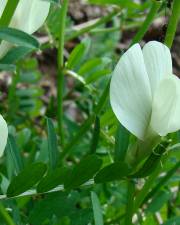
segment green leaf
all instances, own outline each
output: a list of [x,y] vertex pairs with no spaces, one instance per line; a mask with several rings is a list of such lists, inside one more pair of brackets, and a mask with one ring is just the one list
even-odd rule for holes
[[81,76],[85,76],[88,72],[96,67],[98,67],[101,63],[102,65],[102,59],[100,58],[93,58],[93,59],[86,61],[81,67],[78,72],[78,74],[83,75]]
[[45,164],[41,163],[34,163],[28,166],[21,172],[15,177],[14,177],[9,186],[7,192],[7,196],[10,197],[16,196],[30,189],[31,188],[41,180],[47,169]]
[[52,171],[52,170],[48,172],[46,176],[42,178],[42,179],[38,185],[37,188],[37,190],[39,193],[46,192],[58,186],[59,185],[63,184],[68,174],[69,170],[67,168],[63,167],[59,168],[56,168],[56,169]]
[[[76,192],[71,192],[68,194],[65,192],[57,192],[55,193],[50,193],[43,198],[36,202],[35,206],[34,207],[31,211],[29,217],[28,224],[39,225],[46,224],[46,221],[49,221],[51,225],[53,220],[52,218],[54,217],[59,218],[62,222],[62,220],[65,215],[69,219],[71,223],[68,223],[68,225],[83,225],[90,224],[90,222],[92,218],[92,209],[86,208],[87,209],[82,209],[78,207],[77,206],[80,201],[81,196]],[[61,225],[65,225],[66,223],[61,222],[63,223],[60,223]]]
[[179,169],[180,165],[180,161],[178,162],[168,171],[164,177],[159,180],[155,187],[153,187],[153,188],[148,194],[145,199],[145,203],[147,201],[159,191],[162,187],[163,186],[167,183],[170,178],[173,177],[174,173]]
[[16,66],[12,64],[0,64],[0,71],[7,71],[14,72],[16,70]]
[[70,173],[65,182],[65,184],[64,184],[66,189],[71,189],[79,187],[81,185],[86,182],[94,176],[100,168],[102,164],[102,160],[100,159],[95,155],[89,155],[80,161],[80,163],[75,166]]
[[89,84],[95,82],[97,80],[110,74],[112,72],[108,69],[102,69],[104,70],[100,70],[95,72],[88,76],[85,80],[87,84]]
[[29,83],[33,83],[31,84],[35,83],[34,84],[38,82],[39,81],[41,77],[41,73],[37,71],[38,72],[34,71],[32,72],[30,71],[26,72],[24,72],[20,73],[20,82]]
[[42,1],[46,1],[52,3],[59,4],[60,6],[60,0],[40,0]]
[[103,5],[109,4],[113,4],[126,8],[136,9],[140,7],[140,5],[136,3],[131,0],[125,0],[127,1],[123,0],[89,0],[90,3],[98,4]]
[[102,225],[104,224],[103,219],[102,211],[100,203],[98,197],[95,192],[91,192],[91,197],[93,209],[94,217],[95,225]]
[[10,160],[11,160],[11,163],[15,165],[14,166],[16,174],[18,174],[23,168],[24,167],[22,159],[20,153],[19,149],[18,149],[16,144],[15,139],[11,134],[9,134],[7,143],[6,150]]
[[118,122],[118,126],[116,134],[115,145],[115,161],[124,161],[128,147],[129,143],[129,135],[130,137],[129,131],[120,124]]
[[39,43],[36,38],[24,32],[17,29],[6,27],[2,27],[4,28],[0,28],[0,40],[4,40],[13,44],[29,48],[34,49],[35,47],[35,49],[39,48]]
[[173,217],[169,219],[165,222],[161,225],[176,225],[180,224],[180,217],[178,216],[174,217]]
[[166,190],[161,190],[163,191],[159,191],[154,197],[151,202],[148,206],[146,210],[146,212],[154,213],[161,209],[164,204],[169,200],[171,196],[171,192]]
[[115,162],[105,167],[98,172],[94,179],[96,183],[102,183],[112,181],[119,180],[123,178],[129,174],[131,170],[130,169],[126,163],[122,162]]
[[27,97],[31,98],[34,97],[38,97],[42,96],[43,92],[41,89],[36,88],[32,87],[32,88],[23,89],[19,89],[16,91],[16,95],[21,98],[21,97],[24,98],[29,98]]
[[74,69],[78,66],[79,66],[82,61],[87,53],[89,49],[90,45],[90,40],[86,38],[87,39],[85,39],[73,49],[68,59],[66,67],[69,69]]
[[99,100],[97,105],[96,105],[94,109],[94,113],[82,124],[80,129],[77,133],[68,144],[64,147],[64,151],[61,156],[62,158],[68,155],[72,150],[76,143],[80,142],[79,141],[86,132],[88,131],[92,124],[94,120],[95,114],[98,115],[101,111],[107,100],[107,99],[109,92],[109,80],[108,83],[102,93]]
[[57,139],[52,120],[49,118],[46,119],[47,124],[48,138],[48,146],[49,160],[50,168],[52,169],[56,168],[57,164],[58,156],[58,152]]
[[8,52],[0,61],[1,64],[10,64],[14,63],[23,58],[27,55],[33,51],[32,48],[22,47],[21,46],[19,47],[13,48],[9,51]]
[[21,148],[24,148],[29,141],[31,141],[31,134],[32,134],[30,129],[29,128],[25,128],[23,129],[17,133],[16,138],[16,140],[18,144]]
[[111,74],[111,69],[110,71],[111,65],[112,60],[106,57],[101,57],[103,58],[94,58],[85,62],[86,63],[82,64],[78,72],[77,73],[85,77],[85,80],[87,84],[92,83],[106,76]]
[[95,119],[95,123],[94,128],[92,140],[90,150],[91,153],[95,153],[96,151],[99,139],[100,131],[100,121],[98,115]]
[[65,66],[69,69],[73,69],[79,62],[83,56],[85,51],[85,45],[82,43],[81,43],[75,47],[71,53],[69,57],[67,62],[67,66]]
[[132,176],[130,177],[141,178],[148,176],[153,173],[153,171],[157,168],[160,163],[161,158],[164,153],[165,151],[166,153],[166,146],[162,145],[164,144],[159,144],[155,149],[144,163],[140,169],[135,173],[131,175]]

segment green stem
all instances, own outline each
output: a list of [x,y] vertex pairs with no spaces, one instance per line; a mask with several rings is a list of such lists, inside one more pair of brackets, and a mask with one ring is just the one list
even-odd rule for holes
[[108,84],[104,90],[101,97],[100,98],[98,103],[94,110],[94,111],[90,117],[84,122],[80,129],[74,137],[70,140],[69,144],[65,146],[64,151],[62,153],[60,158],[63,159],[68,156],[71,151],[75,145],[79,142],[84,134],[88,131],[95,119],[95,116],[99,114],[101,111],[106,101],[109,94],[109,81]]
[[145,20],[140,29],[135,36],[132,41],[131,44],[132,45],[140,41],[144,36],[150,26],[156,15],[156,14],[158,11],[162,3],[162,2],[154,0],[153,1],[152,6]]
[[17,68],[16,71],[12,77],[12,82],[10,88],[9,86],[8,95],[8,109],[9,107],[8,113],[9,119],[12,123],[13,121],[15,113],[16,115],[18,104],[16,96],[15,98],[16,94],[16,90],[17,82],[18,82],[20,73],[19,72],[19,68],[17,64]]
[[61,24],[59,36],[58,59],[58,69],[57,88],[57,112],[59,133],[60,135],[62,147],[64,145],[64,141],[63,122],[63,96],[64,78],[63,68],[64,66],[64,47],[65,29],[66,18],[68,6],[68,0],[64,0],[61,7],[61,15],[60,24]]
[[[17,199],[22,197],[26,197],[30,196],[28,197],[32,196],[30,197],[41,196],[50,193],[58,192],[63,191],[63,192],[65,191],[64,186],[65,185],[59,185],[55,188],[53,188],[53,189],[46,192],[38,193],[36,189],[29,190],[23,193],[12,197],[8,197],[7,195],[0,195],[0,200],[4,200]],[[79,187],[80,188],[86,187],[86,188],[90,186],[90,185],[94,185],[94,180],[92,179],[90,180]]]
[[158,190],[160,190],[161,187],[167,183],[167,182],[178,169],[179,169],[180,165],[180,161],[178,162],[177,162],[173,168],[167,172],[167,174],[161,179],[159,183],[157,183],[157,185],[153,188],[151,192],[149,192],[149,193],[146,197],[144,201],[145,202],[146,202],[156,194]]
[[171,16],[169,21],[167,30],[165,38],[165,43],[170,49],[173,43],[174,38],[176,31],[179,19],[180,19],[180,1],[178,0],[174,0],[173,3],[173,7]]
[[104,33],[109,33],[117,31],[120,31],[121,30],[121,26],[116,26],[114,27],[108,28],[104,28],[94,29],[91,31],[90,32],[91,34]]
[[155,181],[161,169],[161,168],[160,164],[155,171],[153,173],[147,180],[141,191],[140,191],[136,197],[134,207],[134,214],[137,211],[142,204],[144,200],[147,195],[147,194],[151,188],[151,187]]
[[63,159],[68,156],[72,149],[79,141],[82,137],[87,131],[91,126],[91,123],[92,125],[95,119],[95,114],[93,113],[84,123],[81,127],[79,131],[77,133],[72,139],[73,140],[70,140],[69,144],[64,147],[64,151],[62,153],[60,158]]
[[127,200],[126,210],[125,219],[125,225],[132,225],[132,219],[134,207],[134,199],[135,185],[133,181],[131,180],[128,181]]
[[18,4],[19,0],[8,0],[8,1],[2,15],[0,19],[0,27],[4,26],[8,26],[15,11]]
[[0,214],[3,218],[7,225],[16,225],[13,221],[9,214],[7,212],[3,205],[0,203]]
[[95,22],[94,23],[79,30],[74,32],[73,34],[67,37],[66,41],[68,41],[78,37],[83,34],[88,32],[97,27],[109,21],[116,15],[120,12],[116,10],[110,13],[110,14],[99,19]]

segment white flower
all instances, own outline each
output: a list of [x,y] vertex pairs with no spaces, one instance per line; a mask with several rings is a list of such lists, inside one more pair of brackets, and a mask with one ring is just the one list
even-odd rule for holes
[[163,44],[156,41],[148,42],[141,51],[140,44],[133,45],[120,59],[113,73],[110,88],[110,99],[112,108],[116,116],[122,125],[125,127],[138,138],[143,141],[152,134],[156,136],[165,136],[169,133],[174,132],[180,129],[180,79],[173,74],[172,69],[172,62],[169,48]]
[[7,142],[8,132],[7,124],[6,123],[2,116],[0,114],[0,157],[2,156]]
[[[38,0],[20,0],[14,14],[10,23],[9,27],[15,28],[23,31],[29,34],[31,34],[38,30],[43,24],[45,21],[48,15],[50,7],[50,3],[46,1]],[[12,47],[10,43],[3,41],[1,45],[0,46],[0,57],[4,56],[11,47]],[[0,17],[1,17],[7,2],[7,0],[1,0],[0,5]]]

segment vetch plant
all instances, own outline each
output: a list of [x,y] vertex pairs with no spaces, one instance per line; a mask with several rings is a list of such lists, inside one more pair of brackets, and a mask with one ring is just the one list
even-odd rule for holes
[[165,136],[169,133],[179,130],[180,126],[180,79],[174,75],[173,76],[171,55],[168,47],[161,43],[156,41],[151,41],[144,46],[142,50],[139,44],[133,45],[120,59],[113,73],[110,88],[110,99],[112,108],[116,116],[123,126],[136,136],[140,141],[137,146],[130,150],[127,157],[127,161],[131,163],[140,161],[151,152],[153,147],[160,141],[160,137]]
[[[179,158],[180,132],[176,132],[180,127],[180,121],[178,116],[180,112],[180,81],[173,73],[170,49],[176,33],[180,12],[180,0],[173,0],[172,7],[167,9],[167,0],[160,1],[156,0],[141,1],[129,0],[125,1],[89,0],[84,2],[64,0],[0,0],[0,88],[3,93],[1,97],[1,106],[2,112],[8,112],[0,117],[0,157],[6,146],[5,156],[0,159],[0,200],[0,224],[14,225],[19,224],[47,225],[68,224],[80,225],[89,224],[100,225],[107,224],[122,224],[126,225],[139,224],[149,224],[156,225],[158,221],[162,224],[179,224],[178,200],[179,182],[178,171],[180,164]],[[152,25],[154,36],[157,17],[163,29],[158,31],[156,39],[164,39],[164,44],[156,41],[152,41],[146,44],[142,50],[138,43],[146,40],[145,35],[150,40],[152,36],[146,33]],[[122,55],[115,69],[111,66],[117,55],[117,48],[122,50],[128,49],[126,53]],[[42,26],[47,17],[47,22],[43,31],[43,39],[40,31],[38,40],[31,35]],[[91,7],[92,4],[99,4],[97,14],[89,16],[89,8],[96,11],[97,7]],[[164,12],[169,18],[166,31],[164,29]],[[177,57],[177,49],[173,48],[173,56]],[[3,117],[8,119],[9,136],[6,122]],[[79,20],[75,14],[79,15],[79,11],[82,16]],[[179,67],[175,65],[174,70],[178,72]],[[110,95],[111,106],[107,101]],[[40,49],[38,54],[34,53]]]
[[7,142],[8,132],[8,130],[6,122],[2,116],[0,114],[0,157],[2,156]]
[[[42,26],[46,19],[48,15],[50,7],[50,2],[38,0],[20,0],[18,4],[14,14],[9,25],[9,27],[18,29],[25,32],[29,34],[33,34],[36,31]],[[3,41],[0,46],[0,57],[3,57],[8,51],[12,46],[10,43]],[[1,17],[6,6],[7,2],[7,0],[2,0],[0,4],[0,17]]]

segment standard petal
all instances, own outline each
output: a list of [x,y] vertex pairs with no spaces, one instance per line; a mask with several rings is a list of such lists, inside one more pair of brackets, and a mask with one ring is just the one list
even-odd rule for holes
[[21,0],[18,5],[16,9],[15,13],[12,19],[10,26],[21,30],[30,34],[34,33],[37,30],[42,26],[46,19],[48,15],[50,7],[50,3],[48,1],[36,0]]
[[0,17],[1,17],[7,2],[7,0],[1,0],[0,3]]
[[171,75],[172,73],[172,61],[170,51],[168,47],[161,43],[156,41],[150,41],[144,46],[143,50],[143,54],[147,72],[149,77],[152,92],[152,96],[160,81],[164,78]]
[[10,43],[5,41],[2,41],[0,45],[0,58],[1,58],[6,55],[6,53],[14,46]]
[[[19,29],[30,34],[34,33],[37,30],[42,26],[46,19],[48,15],[50,7],[50,3],[46,1],[36,0],[20,0],[10,24],[10,27],[14,28]],[[0,58],[1,58],[8,52],[11,47],[12,49],[12,45],[4,41],[3,41],[0,46]],[[7,0],[3,0],[0,4],[0,17],[5,7]]]
[[6,122],[0,114],[0,157],[2,156],[7,142],[8,132],[8,130]]
[[144,138],[148,124],[150,120],[151,111],[151,107],[152,101],[149,80],[144,63],[143,55],[139,44],[135,44],[121,57],[113,73],[111,81],[110,90],[110,100],[112,108],[116,116],[121,123],[125,127],[132,133],[140,139]]
[[172,75],[167,78],[162,80],[159,85],[154,95],[152,107],[152,114],[150,126],[155,131],[160,135],[163,136],[167,135],[169,133],[174,132],[180,129],[180,79],[175,76],[176,75]]

